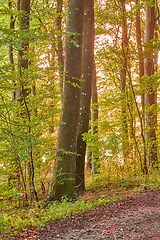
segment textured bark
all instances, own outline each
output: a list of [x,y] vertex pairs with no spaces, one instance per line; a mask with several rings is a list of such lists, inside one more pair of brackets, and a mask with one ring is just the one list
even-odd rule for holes
[[92,81],[93,69],[94,47],[94,2],[93,0],[87,1],[89,0],[84,0],[84,22],[83,37],[82,58],[82,73],[81,96],[81,100],[80,113],[78,129],[77,144],[77,148],[76,169],[76,190],[79,191],[84,191],[85,189],[85,182],[84,175],[85,161],[86,147],[86,143],[83,139],[83,134],[87,132],[88,132],[90,116],[90,107],[91,97]]
[[83,14],[83,1],[75,0],[69,0],[68,5],[67,14],[66,33],[65,60],[64,64],[65,68],[65,79],[64,84],[62,104],[60,124],[59,126],[57,144],[57,154],[53,174],[53,180],[51,185],[51,189],[49,194],[48,201],[57,200],[61,200],[62,197],[65,196],[71,199],[75,198],[75,181],[76,159],[77,135],[77,130],[78,126],[80,103],[80,98],[81,58],[82,48],[81,50],[82,40]]
[[151,78],[154,74],[154,66],[153,51],[153,47],[151,42],[154,37],[155,23],[155,7],[151,7],[147,5],[146,8],[146,17],[145,38],[145,47],[146,53],[144,61],[144,75],[149,78],[147,78],[147,87],[144,100],[145,114],[145,126],[146,132],[147,150],[147,160],[146,167],[147,169],[147,164],[151,166],[152,167],[157,167],[158,163],[157,152],[156,138],[155,119],[155,95],[154,84],[157,82],[153,82],[153,78]]

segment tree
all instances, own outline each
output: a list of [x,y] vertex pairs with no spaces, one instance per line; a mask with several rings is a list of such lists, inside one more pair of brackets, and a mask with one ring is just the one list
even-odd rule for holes
[[155,87],[156,83],[154,75],[154,64],[153,49],[153,45],[152,41],[154,37],[155,23],[155,5],[150,5],[147,0],[146,5],[146,15],[145,36],[145,49],[144,70],[144,74],[146,82],[145,97],[144,97],[145,119],[146,138],[147,146],[147,160],[148,164],[152,167],[157,167],[158,163],[157,152],[156,131],[155,116]]
[[129,153],[129,138],[128,133],[127,114],[126,95],[126,77],[128,65],[127,64],[128,61],[127,56],[128,40],[127,31],[127,27],[126,8],[126,2],[125,0],[121,0],[122,12],[122,50],[123,54],[122,59],[122,65],[120,74],[121,84],[120,82],[121,97],[122,119],[122,150],[123,152],[124,160],[125,162],[128,157]]
[[65,74],[63,95],[62,104],[60,123],[58,132],[57,147],[56,159],[54,165],[53,179],[48,199],[50,201],[55,200],[61,200],[62,196],[66,196],[70,199],[75,198],[75,178],[76,162],[77,132],[79,115],[80,103],[81,64],[81,57],[82,49],[81,51],[82,41],[83,13],[83,1],[75,0],[69,0],[68,3],[67,13],[66,34],[65,57],[65,61],[64,65],[65,69]]
[[[138,51],[139,65],[139,76],[141,85],[143,88],[142,84],[142,80],[141,79],[144,75],[144,60],[143,56],[142,41],[141,25],[140,8],[140,1],[138,0],[136,0],[136,5],[137,9],[136,14],[136,33],[137,47]],[[141,97],[141,102],[143,113],[144,111],[144,95],[142,92]]]
[[[26,99],[29,94],[30,94],[30,90],[28,87],[28,58],[27,54],[29,46],[29,42],[28,37],[25,36],[26,32],[29,28],[29,24],[30,4],[30,0],[25,1],[23,0],[18,0],[17,2],[18,18],[18,23],[21,34],[23,36],[21,39],[21,44],[20,48],[18,52],[18,66],[19,74],[18,78],[14,83],[13,99],[14,103],[16,107],[15,118],[15,122],[20,122],[20,118],[22,117],[24,123],[24,118],[26,117],[30,119],[30,115]],[[11,133],[14,155],[14,167],[15,165],[14,170],[16,173],[19,179],[21,175],[22,184],[26,200],[28,203],[27,190],[26,183],[24,177],[22,165],[19,155],[18,151],[17,140],[14,135],[15,134]],[[9,49],[9,54],[10,62],[13,66],[14,61],[13,58],[13,48],[11,45]],[[32,180],[30,178],[30,183],[32,182],[32,187],[36,194],[36,192],[34,186],[34,168],[31,168],[33,170],[32,175]],[[14,25],[10,24],[10,28],[13,29]],[[30,126],[28,129],[28,133],[30,134]],[[31,158],[32,156],[32,150],[30,149]],[[21,131],[19,125],[18,130]],[[11,5],[11,3],[9,3],[9,8]],[[12,15],[11,17],[11,21],[13,19]],[[33,161],[32,163],[32,167],[33,167]],[[33,160],[32,158],[31,161]]]
[[98,143],[98,99],[97,86],[97,82],[96,65],[94,61],[93,69],[93,73],[92,88],[92,104],[91,121],[91,126],[93,137],[93,141],[97,142],[96,143],[92,150],[92,172],[94,175],[97,171],[99,166],[98,147],[97,149]]
[[81,74],[82,78],[81,91],[81,97],[80,112],[78,130],[77,143],[77,147],[76,170],[76,185],[77,191],[84,191],[85,189],[85,182],[84,175],[85,165],[86,143],[83,139],[83,134],[88,132],[90,116],[90,112],[91,92],[92,87],[93,69],[94,47],[94,1],[92,0],[89,1],[85,0],[84,3],[84,21],[83,34],[82,57],[82,70]]
[[63,75],[64,67],[63,52],[62,35],[62,12],[63,0],[57,0],[57,19],[56,23],[57,27],[57,52],[58,60],[59,70],[60,84],[62,95],[63,93]]
[[[26,125],[26,129],[23,133],[24,136],[25,134],[29,143],[28,150],[29,154],[28,167],[29,181],[31,194],[33,192],[37,201],[38,201],[37,194],[36,189],[35,191],[34,176],[34,167],[33,152],[32,139],[31,134],[32,136],[31,119],[31,110],[29,106],[28,98],[31,93],[31,84],[29,80],[28,74],[29,62],[29,40],[28,36],[30,21],[30,0],[18,0],[17,3],[17,8],[19,12],[19,25],[21,37],[21,47],[18,52],[18,63],[19,77],[18,79],[16,89],[17,87],[16,94],[16,100],[19,105],[19,113],[18,118],[22,117],[22,124]],[[18,157],[18,158],[20,169],[23,184],[25,189],[25,194],[26,192],[26,186],[20,161],[19,156]]]
[[[13,49],[13,45],[11,44],[10,43],[9,50],[9,61],[11,65],[11,70],[13,71],[15,70],[14,63]],[[15,19],[13,15],[14,14],[11,14],[10,19],[10,29],[13,30],[15,25]],[[9,9],[12,10],[13,4],[13,2],[9,0],[8,3]],[[12,94],[12,100],[15,101],[15,90]],[[16,81],[12,80],[13,84],[14,84],[14,82]]]

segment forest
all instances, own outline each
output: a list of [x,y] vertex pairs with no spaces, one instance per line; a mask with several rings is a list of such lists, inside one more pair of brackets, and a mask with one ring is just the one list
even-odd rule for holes
[[[19,231],[35,225],[35,218],[37,225],[41,226],[50,221],[70,214],[74,212],[84,211],[98,205],[104,204],[107,200],[100,195],[105,190],[114,194],[111,201],[124,197],[123,191],[131,190],[140,191],[146,188],[159,188],[160,184],[159,162],[160,126],[159,101],[160,57],[159,52],[160,48],[159,31],[160,16],[158,0],[50,0],[0,0],[0,231]],[[96,195],[96,201],[91,201],[92,195]]]

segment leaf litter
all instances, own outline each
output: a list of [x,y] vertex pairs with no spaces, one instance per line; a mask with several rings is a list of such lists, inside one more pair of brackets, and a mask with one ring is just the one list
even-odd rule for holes
[[141,240],[160,240],[160,189],[155,189],[145,192],[137,193],[133,193],[129,200],[122,200],[103,206],[97,208],[80,214],[74,214],[64,219],[60,219],[53,223],[51,222],[42,229],[36,228],[28,230],[22,234],[15,237],[3,238],[6,240],[10,239],[11,240],[34,240],[32,239],[41,240],[50,240],[48,239],[57,240],[82,240],[89,239],[104,240],[108,239]]

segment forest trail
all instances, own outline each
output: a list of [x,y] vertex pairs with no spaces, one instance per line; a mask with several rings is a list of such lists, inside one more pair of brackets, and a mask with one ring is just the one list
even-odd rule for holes
[[33,230],[28,230],[27,232],[20,236],[9,238],[10,240],[12,239],[17,240],[21,239],[28,240],[51,240],[49,239],[56,240],[81,240],[90,239],[103,240],[107,239],[144,240],[160,240],[160,190],[156,189],[145,192],[137,193],[133,193],[132,197],[128,200],[123,200],[103,206],[97,208],[87,212],[80,214],[71,215],[71,216],[64,219],[61,219],[44,227],[44,229],[40,230],[37,228]]

